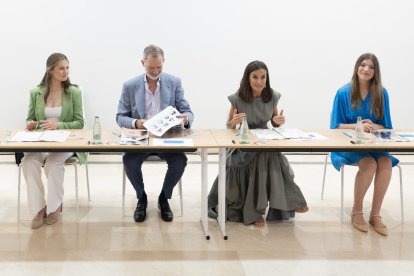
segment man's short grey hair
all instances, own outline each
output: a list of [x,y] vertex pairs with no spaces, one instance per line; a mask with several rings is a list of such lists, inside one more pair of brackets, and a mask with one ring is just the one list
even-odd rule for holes
[[144,50],[143,55],[143,59],[145,60],[150,56],[154,57],[155,58],[159,56],[160,54],[164,59],[164,54],[163,50],[159,47],[155,45],[148,45]]

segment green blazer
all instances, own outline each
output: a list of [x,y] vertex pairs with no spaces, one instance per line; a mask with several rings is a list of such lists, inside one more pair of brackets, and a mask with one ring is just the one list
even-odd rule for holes
[[[71,86],[63,92],[62,97],[62,108],[60,120],[57,124],[58,129],[81,129],[84,127],[83,108],[81,91],[75,86]],[[44,110],[45,106],[44,97],[45,91],[43,87],[37,86],[30,91],[30,100],[28,113],[26,121],[36,121],[45,120]],[[84,164],[86,160],[86,153],[75,153],[79,160],[80,164]]]

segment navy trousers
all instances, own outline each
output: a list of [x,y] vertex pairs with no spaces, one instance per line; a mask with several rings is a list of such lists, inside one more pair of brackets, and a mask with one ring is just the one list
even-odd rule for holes
[[[185,168],[187,164],[187,156],[183,153],[156,153],[161,159],[166,161],[168,165],[168,168],[165,176],[163,185],[162,190],[164,193],[165,198],[170,199],[172,195],[173,190],[175,186],[181,178],[184,172]],[[143,153],[125,153],[123,157],[123,161],[125,168],[126,173],[128,178],[132,184],[135,190],[138,199],[142,198],[144,190],[144,185],[142,173],[142,164],[149,156],[155,154],[150,152]]]

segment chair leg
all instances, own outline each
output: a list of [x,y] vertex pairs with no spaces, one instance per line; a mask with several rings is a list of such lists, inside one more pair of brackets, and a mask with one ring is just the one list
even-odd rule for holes
[[20,221],[20,200],[21,184],[21,164],[19,164],[18,169],[18,193],[17,197],[18,195],[17,206],[17,221]]
[[78,180],[77,165],[75,164],[73,165],[75,172],[75,198],[76,204],[75,202],[76,206],[76,220],[78,223],[79,215],[79,211],[78,194]]
[[326,176],[326,172],[328,159],[329,155],[326,155],[325,158],[324,168],[323,177],[322,187],[321,196],[321,200],[323,200],[324,195],[324,191]]
[[402,171],[402,167],[398,165],[397,166],[397,167],[399,171],[400,188],[400,194],[401,210],[401,220],[403,224],[404,222],[404,207],[403,190],[403,186]]
[[88,201],[91,201],[90,197],[90,193],[89,178],[89,173],[87,160],[85,164],[86,177],[87,187]]
[[125,194],[126,178],[126,174],[125,167],[123,164],[123,169],[122,186],[122,215],[124,218],[125,214]]
[[341,169],[341,223],[343,223],[344,204],[344,166],[342,166]]
[[182,187],[182,179],[180,179],[178,183],[179,192],[180,200],[181,216],[182,218],[183,214],[183,202]]

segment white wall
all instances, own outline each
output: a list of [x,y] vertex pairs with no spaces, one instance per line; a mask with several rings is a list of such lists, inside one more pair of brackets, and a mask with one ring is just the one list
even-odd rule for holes
[[246,64],[257,59],[267,62],[272,87],[282,93],[280,105],[285,111],[288,127],[311,128],[328,128],[331,105],[336,90],[350,79],[355,61],[360,54],[370,51],[376,54],[380,61],[384,86],[389,90],[394,128],[412,128],[412,89],[409,82],[413,73],[414,55],[413,50],[414,2],[401,0],[346,0],[342,1],[322,0],[292,0],[288,1],[272,0],[211,0],[207,1],[187,0],[160,0],[156,1],[120,0],[116,1],[94,0],[2,0],[0,4],[0,71],[2,92],[0,113],[1,123],[0,128],[21,128],[24,124],[28,103],[28,90],[40,82],[48,55],[54,52],[61,52],[67,55],[70,61],[72,82],[81,84],[84,89],[85,106],[89,127],[95,114],[100,115],[103,127],[116,127],[115,115],[123,81],[144,72],[139,62],[143,48],[152,42],[164,48],[166,59],[164,70],[182,78],[186,96],[195,114],[194,128],[224,128],[229,106],[226,96],[236,91]]

